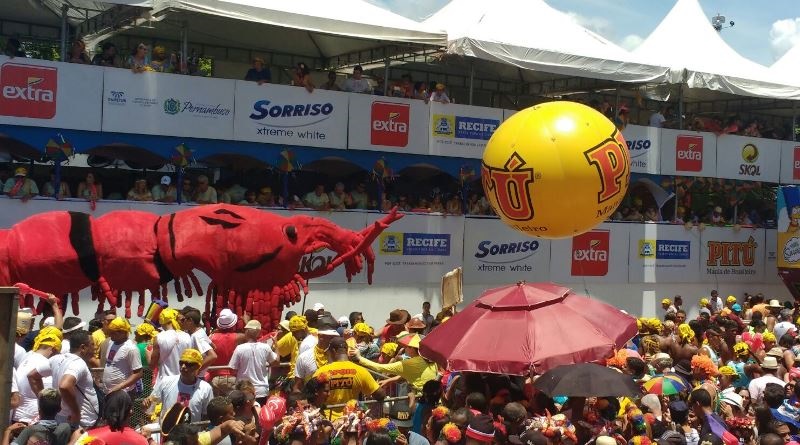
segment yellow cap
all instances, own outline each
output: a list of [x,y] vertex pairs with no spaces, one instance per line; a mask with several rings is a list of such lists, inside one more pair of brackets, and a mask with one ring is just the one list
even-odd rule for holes
[[186,348],[183,352],[180,357],[180,361],[188,362],[197,364],[198,366],[202,366],[203,361],[203,357],[199,350],[191,348]]
[[289,321],[289,328],[291,332],[306,330],[308,328],[308,324],[307,320],[304,316],[300,316],[294,315]]
[[51,346],[55,351],[60,352],[63,335],[61,330],[53,326],[47,326],[40,330],[34,340],[33,351],[37,351],[42,346]]
[[363,322],[359,322],[354,325],[353,328],[354,333],[358,335],[371,335],[371,330],[370,326]]
[[672,302],[671,301],[669,298],[665,298],[661,300],[662,305],[671,305]]
[[123,317],[117,316],[110,322],[108,327],[109,331],[116,331],[129,333],[131,329],[131,326],[127,319]]
[[726,300],[729,303],[736,303],[737,301],[736,297],[732,295],[729,295]]

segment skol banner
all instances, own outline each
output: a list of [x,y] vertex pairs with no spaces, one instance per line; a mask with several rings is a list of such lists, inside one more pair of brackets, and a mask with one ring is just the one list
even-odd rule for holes
[[661,153],[661,174],[669,175],[715,177],[716,173],[717,137],[712,133],[688,131],[669,129],[661,129],[660,149]]
[[553,240],[551,246],[550,279],[555,282],[568,283],[580,282],[601,283],[628,282],[629,230],[629,225],[623,224],[605,223],[590,231],[572,238]]
[[630,227],[629,265],[629,283],[691,283],[700,281],[700,271],[699,267],[700,255],[699,237],[696,231],[688,230],[681,225],[645,224],[638,224]]
[[778,223],[777,236],[777,266],[780,268],[796,268],[800,269],[800,187],[796,186],[781,186],[779,190],[777,198]]
[[781,167],[781,142],[776,140],[732,135],[722,135],[717,138],[717,177],[753,181],[778,183],[779,175]]
[[[375,281],[389,284],[440,283],[443,275],[453,269],[462,265],[463,253],[464,218],[407,214],[400,220],[392,224],[386,231],[382,233],[372,246],[376,256]],[[383,215],[370,213],[367,223],[372,224]]]
[[700,276],[702,282],[743,282],[760,283],[764,279],[766,243],[765,230],[745,228],[737,230],[721,227],[706,227],[700,234]]
[[464,284],[506,284],[523,280],[531,282],[538,281],[549,281],[550,241],[545,239],[527,236],[510,228],[496,219],[468,218],[465,220],[464,243]]
[[236,81],[234,132],[234,140],[259,142],[275,144],[345,149],[347,145],[348,93],[317,89],[310,93],[303,88],[281,85],[269,84],[259,85],[255,82]]
[[486,144],[503,119],[503,110],[483,107],[452,104],[443,104],[433,101],[430,105],[430,154],[432,155],[468,158],[481,158]]
[[7,124],[96,131],[100,131],[102,111],[102,97],[103,69],[97,67],[16,57],[12,59],[0,55],[0,123]]
[[660,174],[660,160],[661,154],[659,149],[660,145],[660,128],[633,125],[629,125],[624,128],[623,134],[630,153],[631,167],[631,172],[639,173]]

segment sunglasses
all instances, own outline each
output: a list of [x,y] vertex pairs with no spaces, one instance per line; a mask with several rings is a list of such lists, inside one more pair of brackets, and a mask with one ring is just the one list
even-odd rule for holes
[[183,361],[179,361],[179,366],[183,367],[184,366],[188,368],[194,367],[198,365],[197,364],[192,362]]

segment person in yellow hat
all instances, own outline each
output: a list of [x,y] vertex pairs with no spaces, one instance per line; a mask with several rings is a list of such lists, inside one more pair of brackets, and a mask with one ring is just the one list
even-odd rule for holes
[[20,198],[24,202],[39,194],[39,190],[36,184],[32,179],[28,178],[28,170],[24,167],[19,167],[15,169],[14,177],[7,180],[3,187],[3,192],[8,196],[12,198]]
[[177,404],[188,406],[191,416],[191,422],[203,421],[206,409],[213,396],[212,386],[198,377],[199,371],[203,363],[203,355],[196,349],[188,348],[183,351],[179,358],[180,374],[159,379],[150,396],[142,401],[145,408],[149,408],[150,404],[162,402],[162,419],[169,412],[171,407]]
[[676,314],[677,312],[677,308],[668,297],[661,300],[662,309],[666,310],[665,311],[665,314],[671,314],[669,313]]
[[377,372],[400,376],[410,384],[414,393],[420,395],[424,384],[429,380],[433,380],[437,378],[437,368],[436,364],[429,361],[419,355],[419,343],[424,336],[417,334],[409,334],[407,339],[401,338],[397,341],[404,345],[404,352],[410,357],[407,359],[385,364],[376,363],[361,356],[358,349],[352,348],[347,352],[357,363],[367,368]]
[[180,371],[179,358],[182,352],[186,349],[191,347],[191,338],[189,334],[182,331],[178,318],[179,314],[177,310],[168,307],[163,309],[159,315],[159,324],[161,325],[162,331],[157,334],[153,342],[150,363],[157,367],[158,373],[155,384],[157,384],[163,377],[178,375]]
[[140,353],[135,343],[129,339],[131,326],[126,318],[117,315],[108,325],[109,337],[101,346],[100,357],[101,365],[104,369],[102,380],[103,388],[107,394],[117,390],[124,390],[130,393],[134,393],[137,382],[142,378],[143,368]]
[[17,381],[20,398],[20,402],[14,413],[13,420],[30,424],[36,420],[39,414],[37,396],[43,389],[52,387],[52,370],[49,358],[59,353],[63,336],[61,330],[53,326],[46,326],[39,331],[35,338],[32,351],[22,361],[16,370],[18,376]]
[[363,322],[354,324],[353,331],[357,347],[361,356],[371,360],[376,360],[380,355],[380,350],[373,340],[372,330],[370,326]]

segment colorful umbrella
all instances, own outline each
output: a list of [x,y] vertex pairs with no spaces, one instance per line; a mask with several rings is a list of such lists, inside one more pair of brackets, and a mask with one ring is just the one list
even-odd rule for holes
[[450,371],[470,371],[517,375],[540,374],[561,365],[604,361],[623,346],[637,333],[636,319],[601,301],[573,293],[570,289],[551,283],[519,283],[511,286],[487,290],[471,304],[426,336],[420,347],[420,354]]
[[419,348],[421,340],[426,336],[418,334],[408,334],[398,339],[397,343],[406,347]]
[[690,388],[690,382],[686,380],[683,376],[674,372],[665,372],[664,374],[663,372],[663,377],[671,379],[675,381],[679,384],[682,385],[687,388]]
[[686,385],[673,378],[663,376],[659,376],[651,379],[643,384],[644,389],[650,394],[661,395],[674,395],[687,390]]

